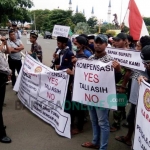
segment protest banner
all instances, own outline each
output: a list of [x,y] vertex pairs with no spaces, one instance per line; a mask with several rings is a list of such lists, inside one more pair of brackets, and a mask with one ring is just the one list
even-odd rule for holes
[[67,26],[55,25],[52,33],[52,36],[56,37],[59,36],[68,38],[69,30],[70,32],[70,27]]
[[149,150],[150,148],[150,127],[149,129],[150,123],[150,84],[149,84],[144,81],[141,83],[139,91],[139,95],[137,111],[136,120],[135,132],[134,143],[133,149],[136,150]]
[[22,72],[20,72],[20,79],[18,78],[20,81],[20,84],[18,80],[16,83],[19,87],[18,96],[21,102],[31,111],[36,115],[46,122],[52,125],[55,129],[58,134],[66,137],[70,138],[70,115],[64,112],[64,108],[63,106],[65,103],[66,95],[68,84],[69,76],[65,73],[67,72],[59,71],[55,71],[37,61],[30,56],[28,54],[25,59],[24,64],[22,68]]
[[142,70],[140,71],[145,71],[144,64],[143,65],[142,60],[140,56],[140,52],[131,50],[116,49],[114,48],[107,48],[106,50],[107,54],[114,58],[116,60],[121,64],[121,66],[127,67],[133,69]]
[[75,71],[74,85],[73,92],[73,96],[72,100],[83,104],[92,106],[106,108],[110,108],[115,110],[117,109],[116,92],[115,80],[114,73],[114,69],[112,66],[112,62],[106,63],[100,62],[102,61],[92,60],[93,61],[83,59],[79,59],[76,64]]

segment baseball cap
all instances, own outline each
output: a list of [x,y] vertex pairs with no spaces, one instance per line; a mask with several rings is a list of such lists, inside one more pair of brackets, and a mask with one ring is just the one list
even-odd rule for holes
[[31,30],[30,35],[33,35],[37,37],[38,39],[38,33],[34,31],[32,31]]
[[120,33],[115,37],[112,39],[116,41],[123,40],[127,39],[127,35],[124,33]]
[[108,39],[106,35],[102,34],[98,34],[95,38],[96,39],[94,39],[96,43],[98,40],[101,40],[102,43],[108,43]]
[[150,62],[150,45],[146,45],[148,46],[145,46],[142,50],[140,55],[143,62],[144,63]]

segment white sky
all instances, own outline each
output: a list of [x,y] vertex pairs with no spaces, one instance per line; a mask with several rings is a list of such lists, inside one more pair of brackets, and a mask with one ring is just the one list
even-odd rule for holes
[[[107,16],[109,0],[72,0],[72,8],[74,11],[75,13],[77,4],[78,6],[78,10],[81,12],[83,12],[83,8],[85,11],[85,15],[87,18],[91,17],[92,5],[94,8],[94,13],[98,20],[103,19],[103,21],[107,21]],[[33,0],[35,7],[31,8],[34,10],[35,9],[50,9],[50,10],[58,8],[66,10],[69,8],[69,0]],[[121,22],[122,22],[126,12],[128,6],[129,0],[111,0],[112,10],[112,15],[111,20],[113,20],[113,15],[115,12],[118,16],[118,20],[120,23],[121,9],[121,1],[122,3],[122,13]],[[150,0],[135,0],[136,3],[140,11],[142,16],[146,17],[150,17]]]

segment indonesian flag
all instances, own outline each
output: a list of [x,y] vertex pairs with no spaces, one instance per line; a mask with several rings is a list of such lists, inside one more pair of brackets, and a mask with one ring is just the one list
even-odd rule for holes
[[140,38],[141,37],[146,35],[150,35],[149,34],[144,21],[135,2],[134,0],[130,0],[129,3],[128,9],[124,20],[124,24],[130,29],[130,35],[133,36],[134,41],[135,40],[139,40]]

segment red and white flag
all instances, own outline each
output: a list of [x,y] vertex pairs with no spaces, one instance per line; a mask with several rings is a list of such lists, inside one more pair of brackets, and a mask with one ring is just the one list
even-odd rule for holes
[[134,40],[139,40],[140,38],[141,37],[147,35],[149,35],[147,28],[143,19],[137,6],[134,0],[130,0],[129,3],[128,9],[124,20],[124,24],[128,27],[129,27],[130,31],[130,35],[132,35]]

